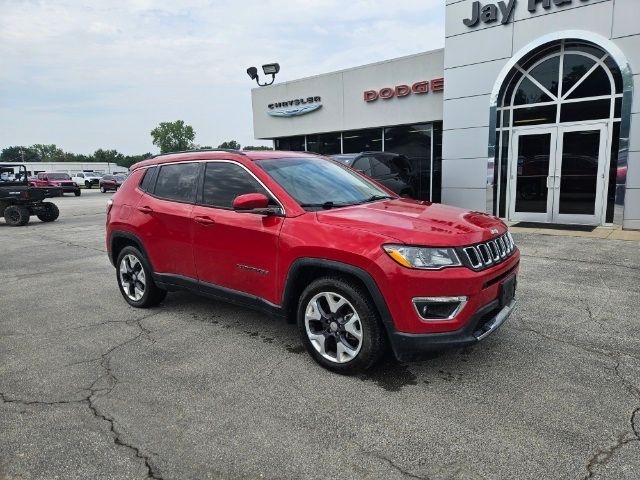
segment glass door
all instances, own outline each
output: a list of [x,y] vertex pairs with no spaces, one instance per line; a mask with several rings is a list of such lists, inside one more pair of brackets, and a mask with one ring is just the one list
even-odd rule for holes
[[549,174],[553,176],[553,221],[559,223],[600,225],[602,221],[605,180],[607,128],[606,124],[594,124],[565,127],[558,127],[558,145],[554,172]]
[[555,166],[555,159],[557,132],[556,126],[547,128],[533,128],[514,131],[512,143],[511,160],[509,166],[509,220],[516,221],[550,222],[553,209],[553,173]]

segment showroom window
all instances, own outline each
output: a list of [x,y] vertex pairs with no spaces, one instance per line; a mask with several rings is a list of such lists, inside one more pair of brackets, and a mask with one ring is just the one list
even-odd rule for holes
[[431,199],[431,181],[432,167],[431,163],[432,153],[431,149],[432,145],[432,125],[427,123],[390,127],[384,129],[384,151],[404,155],[409,160],[413,173],[415,193],[416,198],[427,200]]
[[349,131],[343,132],[343,153],[358,153],[366,151],[382,151],[382,134],[383,130],[380,127],[375,129],[370,129]]
[[277,150],[294,151],[305,151],[305,136],[294,136],[292,137],[287,137],[279,138],[275,139],[275,147]]
[[306,135],[307,151],[327,155],[341,154],[341,132],[333,132],[329,133],[310,135]]

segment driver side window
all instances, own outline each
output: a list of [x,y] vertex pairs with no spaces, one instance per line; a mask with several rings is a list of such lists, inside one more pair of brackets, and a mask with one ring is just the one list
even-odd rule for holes
[[[233,201],[237,196],[249,193],[261,193],[271,198],[269,194],[255,178],[242,167],[237,164],[229,162],[209,162],[206,166],[205,173],[202,204],[208,206],[219,208],[231,209]],[[271,199],[269,203],[275,205],[275,202]]]
[[354,163],[353,168],[364,173],[365,174],[369,176],[371,176],[371,168],[370,157],[366,156],[357,159]]

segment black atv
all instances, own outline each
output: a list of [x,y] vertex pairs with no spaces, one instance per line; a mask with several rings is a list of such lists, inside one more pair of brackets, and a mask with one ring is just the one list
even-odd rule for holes
[[24,165],[8,164],[0,164],[0,216],[4,216],[6,224],[13,226],[22,226],[28,223],[31,215],[36,215],[42,222],[53,222],[59,217],[59,208],[53,203],[43,201],[46,193],[43,189],[29,186],[27,172]]

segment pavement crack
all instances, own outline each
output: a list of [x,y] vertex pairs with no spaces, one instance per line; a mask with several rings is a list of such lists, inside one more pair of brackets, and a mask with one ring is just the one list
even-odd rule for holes
[[430,480],[429,476],[423,476],[412,473],[398,465],[394,461],[378,452],[366,450],[358,442],[353,442],[358,446],[361,453],[368,455],[382,461],[404,476],[410,478],[420,480]]
[[[150,456],[143,453],[139,447],[125,441],[117,428],[115,419],[101,412],[96,404],[97,400],[106,396],[114,389],[118,382],[118,378],[113,371],[110,362],[112,354],[125,346],[135,342],[144,336],[148,337],[151,333],[141,322],[161,312],[155,312],[137,319],[124,322],[129,324],[134,323],[138,328],[137,334],[110,348],[96,358],[78,362],[74,364],[86,363],[100,360],[100,365],[104,372],[95,379],[89,387],[77,392],[87,392],[83,398],[72,400],[65,400],[47,401],[10,398],[6,393],[0,392],[1,403],[31,406],[45,406],[75,404],[86,404],[93,416],[107,423],[115,445],[129,449],[139,459],[143,461],[147,471],[147,478],[162,480],[161,474],[153,464]],[[98,384],[106,378],[107,387],[99,387]]]

